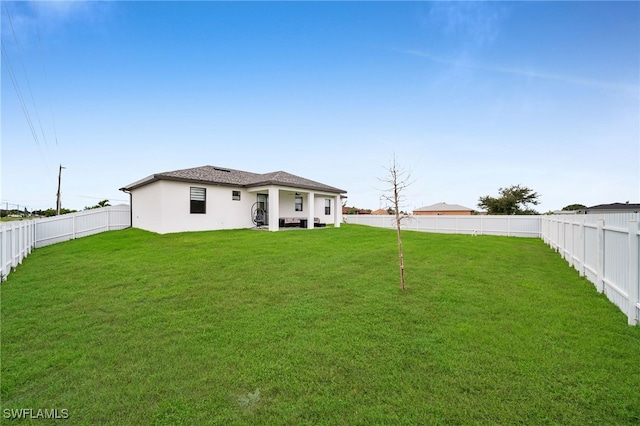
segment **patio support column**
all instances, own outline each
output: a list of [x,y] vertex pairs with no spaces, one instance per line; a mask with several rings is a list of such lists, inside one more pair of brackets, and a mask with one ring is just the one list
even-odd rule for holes
[[308,195],[308,217],[307,228],[310,229],[314,229],[315,206],[315,195],[313,192],[309,192]]
[[341,201],[340,196],[341,195],[338,195],[334,197],[333,201],[333,205],[334,227],[339,228],[342,220],[342,206],[340,202]]
[[268,197],[269,227],[269,231],[279,231],[279,188],[269,188],[268,191],[269,199]]

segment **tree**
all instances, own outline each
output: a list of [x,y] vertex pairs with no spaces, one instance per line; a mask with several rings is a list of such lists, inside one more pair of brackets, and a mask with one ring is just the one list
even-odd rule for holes
[[98,204],[90,207],[85,207],[84,210],[96,209],[110,206],[108,198],[97,203]]
[[404,260],[401,233],[401,222],[406,216],[400,214],[400,207],[401,203],[404,199],[401,193],[413,182],[409,182],[410,176],[404,169],[400,168],[397,162],[395,154],[393,154],[392,163],[387,170],[389,174],[384,178],[378,178],[383,182],[389,185],[384,191],[383,198],[392,203],[392,209],[395,215],[395,220],[397,231],[397,236],[399,259],[400,280],[401,290],[405,290],[405,279]]
[[[52,208],[49,208],[45,210],[36,210],[32,211],[32,215],[37,216],[41,216],[50,217],[58,215],[56,209]],[[61,214],[75,213],[78,210],[74,210],[63,208],[61,208],[60,213]]]
[[562,208],[562,211],[575,211],[579,210],[587,208],[585,207],[587,206],[580,204],[572,204]]
[[540,195],[527,187],[519,185],[513,185],[507,188],[499,188],[500,197],[495,198],[488,195],[479,198],[478,208],[479,207],[487,210],[488,214],[503,215],[522,215],[539,214],[534,210],[528,207],[529,204],[538,205]]

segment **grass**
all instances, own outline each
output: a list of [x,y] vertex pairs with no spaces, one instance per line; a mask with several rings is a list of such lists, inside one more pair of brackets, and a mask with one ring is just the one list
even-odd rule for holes
[[38,249],[1,285],[2,409],[67,409],[73,424],[321,424],[342,425],[401,424],[638,424],[640,420],[640,327],[627,327],[625,316],[538,239],[404,232],[407,290],[400,292],[395,231],[352,225],[334,229],[272,233],[246,230],[158,235],[134,229],[110,232]]

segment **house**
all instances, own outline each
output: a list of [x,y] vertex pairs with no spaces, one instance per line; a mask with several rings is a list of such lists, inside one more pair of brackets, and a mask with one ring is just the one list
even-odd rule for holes
[[625,203],[619,203],[603,204],[590,207],[578,211],[578,213],[588,214],[603,213],[636,213],[640,211],[640,204],[631,204],[627,202]]
[[443,202],[432,205],[421,207],[413,211],[413,215],[470,215],[477,214],[475,210],[460,205],[454,204],[449,204]]
[[311,229],[329,223],[339,228],[341,221],[341,194],[346,194],[345,190],[340,189],[281,171],[263,174],[249,172],[207,165],[200,167],[178,170],[154,174],[119,189],[130,194],[131,204],[132,226],[162,234],[176,232],[263,227],[275,232],[286,225],[294,225]]
[[380,208],[382,209],[378,209],[371,212],[372,215],[387,215],[394,214],[389,212],[394,210],[390,209],[384,209]]

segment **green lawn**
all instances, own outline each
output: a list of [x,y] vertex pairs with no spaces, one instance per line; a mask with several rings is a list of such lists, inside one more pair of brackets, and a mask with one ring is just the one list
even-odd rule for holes
[[248,230],[158,235],[134,229],[109,232],[35,250],[1,287],[2,422],[10,409],[66,409],[72,424],[288,424],[372,425],[377,424],[567,424],[640,424],[640,327],[628,327],[626,317],[539,239],[404,232],[407,291],[400,291],[395,231],[347,224],[339,228],[270,233]]

